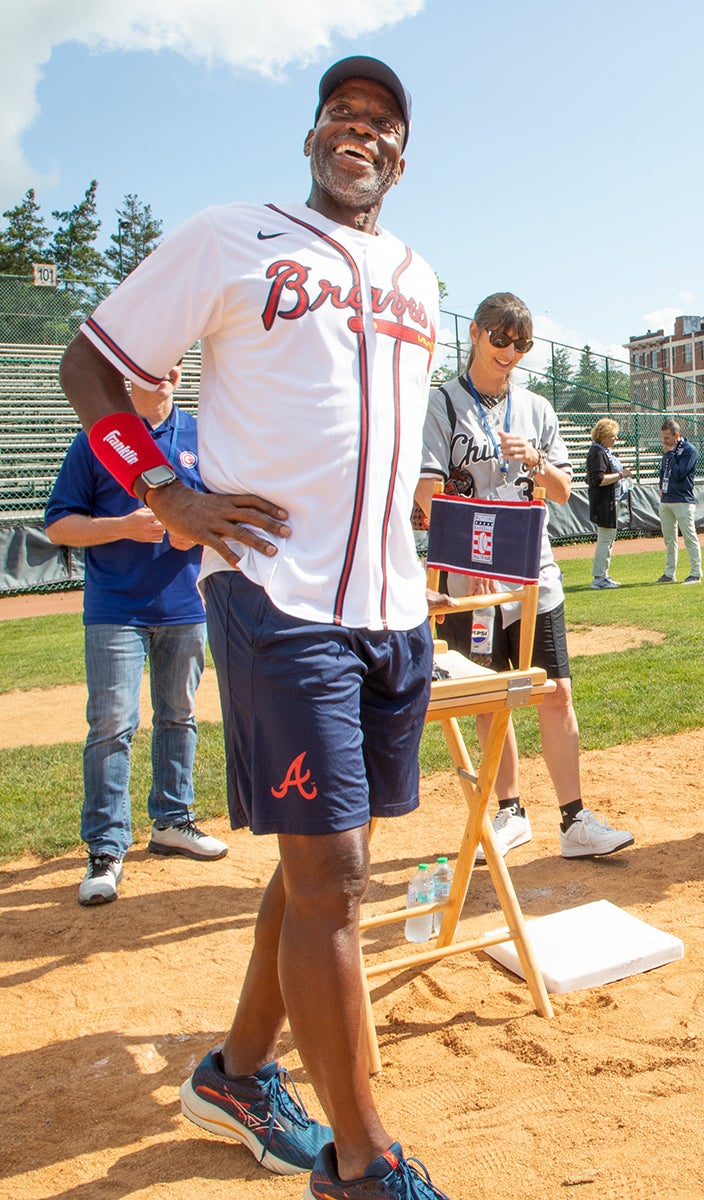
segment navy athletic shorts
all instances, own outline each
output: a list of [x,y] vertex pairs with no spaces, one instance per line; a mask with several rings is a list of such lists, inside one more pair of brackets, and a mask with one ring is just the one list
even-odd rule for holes
[[228,808],[233,829],[249,825],[255,834],[323,834],[357,828],[374,816],[395,816],[418,807],[418,749],[428,702],[432,662],[432,641],[427,621],[411,631],[370,631],[307,621],[282,613],[270,601],[265,591],[236,570],[209,575],[204,582],[209,643],[217,671],[223,712],[227,773]]

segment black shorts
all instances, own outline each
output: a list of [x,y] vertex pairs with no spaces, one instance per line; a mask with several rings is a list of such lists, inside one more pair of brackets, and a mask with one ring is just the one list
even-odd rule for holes
[[[571,678],[565,626],[564,603],[560,603],[553,611],[537,614],[533,653],[531,661],[533,666],[544,668],[549,679]],[[519,657],[520,621],[515,621],[506,629],[502,627],[500,612],[496,609],[492,647],[491,668],[500,671],[517,666]],[[446,640],[449,647],[469,656],[471,652],[471,640],[472,612],[446,615],[443,623],[438,626],[437,636]]]

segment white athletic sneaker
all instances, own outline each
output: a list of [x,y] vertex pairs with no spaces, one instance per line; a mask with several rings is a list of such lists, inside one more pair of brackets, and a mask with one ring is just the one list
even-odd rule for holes
[[217,860],[228,854],[228,844],[202,832],[193,821],[160,829],[155,824],[152,826],[151,837],[146,850],[155,854],[165,856],[179,855],[202,860]]
[[[499,850],[503,858],[511,850],[530,841],[532,836],[530,822],[525,809],[521,810],[522,815],[517,814],[513,809],[500,809],[492,821],[492,826],[494,830]],[[478,847],[475,861],[482,864],[486,861],[481,842]]]
[[566,858],[577,858],[610,854],[634,844],[634,836],[629,832],[612,828],[606,821],[599,820],[593,812],[584,808],[576,817],[565,833],[560,826],[560,847],[562,856]]
[[89,854],[88,867],[85,875],[79,887],[78,903],[85,906],[109,903],[118,898],[118,885],[122,878],[122,861],[106,854]]
[[619,582],[615,581],[608,576],[594,578],[590,585],[590,589],[607,590],[617,588],[621,586]]

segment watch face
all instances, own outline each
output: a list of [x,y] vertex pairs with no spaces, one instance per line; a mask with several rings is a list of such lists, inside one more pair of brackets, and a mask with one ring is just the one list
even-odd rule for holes
[[142,473],[142,479],[146,483],[148,488],[157,488],[173,481],[176,477],[172,469],[168,465],[164,464],[153,467],[147,470]]

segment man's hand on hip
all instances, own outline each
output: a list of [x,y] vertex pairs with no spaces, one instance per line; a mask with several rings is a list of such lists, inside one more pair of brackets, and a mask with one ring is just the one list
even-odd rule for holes
[[288,515],[286,511],[261,497],[250,495],[222,495],[197,492],[179,482],[174,482],[165,487],[150,489],[147,494],[148,505],[165,527],[179,537],[214,548],[233,568],[240,559],[226,543],[225,538],[237,540],[268,556],[276,555],[278,549],[256,530],[280,537],[288,537],[291,531],[289,526],[284,523]]

